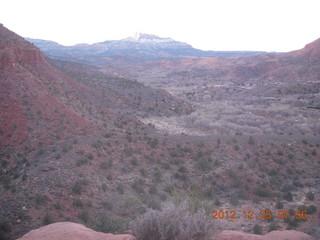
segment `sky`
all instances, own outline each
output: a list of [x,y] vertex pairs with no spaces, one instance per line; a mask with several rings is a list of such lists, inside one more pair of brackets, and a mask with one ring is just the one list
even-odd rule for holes
[[117,40],[129,37],[138,32],[152,34],[162,37],[169,37],[175,40],[185,42],[196,48],[204,50],[229,51],[237,50],[244,51],[249,50],[286,52],[303,48],[308,43],[320,38],[320,16],[319,12],[320,6],[320,0],[157,0],[49,0],[0,0],[0,22],[6,27],[23,37],[27,37],[54,41],[64,45],[72,45],[85,42],[90,44],[107,40]]

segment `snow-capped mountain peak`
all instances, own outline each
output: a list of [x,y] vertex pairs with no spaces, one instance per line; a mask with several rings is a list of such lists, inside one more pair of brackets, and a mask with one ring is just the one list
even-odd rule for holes
[[168,39],[173,40],[169,38],[161,38],[155,35],[151,34],[142,33],[136,32],[134,35],[128,38],[125,39],[128,40],[138,41],[149,40],[163,40]]
[[140,33],[135,33],[133,36],[120,40],[120,42],[129,42],[134,44],[139,44],[139,47],[136,45],[135,47],[142,48],[144,48],[142,47],[162,49],[163,48],[167,49],[167,48],[171,49],[178,48],[188,48],[192,47],[188,44],[182,42],[176,41],[170,38],[163,38],[152,34]]

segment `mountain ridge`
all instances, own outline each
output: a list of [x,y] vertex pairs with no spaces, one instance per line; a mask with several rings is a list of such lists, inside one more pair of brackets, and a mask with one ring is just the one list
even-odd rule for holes
[[25,39],[32,43],[42,50],[50,57],[68,60],[79,61],[79,57],[84,63],[91,63],[89,58],[98,57],[102,61],[109,62],[104,57],[114,58],[121,57],[134,58],[134,61],[142,61],[145,59],[169,59],[195,57],[195,58],[202,57],[209,57],[222,56],[231,57],[253,55],[261,54],[267,52],[259,51],[205,51],[193,48],[192,46],[186,43],[174,40],[170,38],[162,38],[152,34],[136,33],[135,35],[130,37],[119,40],[108,40],[101,42],[90,44],[78,44],[71,46],[64,46],[58,43],[51,41],[27,38]]

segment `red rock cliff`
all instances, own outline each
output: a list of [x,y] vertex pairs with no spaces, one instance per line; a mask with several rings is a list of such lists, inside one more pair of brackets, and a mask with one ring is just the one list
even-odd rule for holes
[[26,64],[31,65],[41,63],[46,61],[44,55],[41,51],[31,44],[25,41],[23,38],[16,35],[6,28],[1,24],[0,27],[0,70],[8,66],[14,66],[17,64]]

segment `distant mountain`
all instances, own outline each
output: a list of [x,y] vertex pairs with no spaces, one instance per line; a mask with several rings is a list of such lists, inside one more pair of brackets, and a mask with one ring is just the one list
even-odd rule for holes
[[221,56],[228,57],[254,55],[265,53],[266,52],[234,51],[204,51],[194,48],[187,43],[176,41],[170,38],[162,38],[155,35],[139,33],[137,33],[133,36],[120,40],[109,40],[91,45],[87,44],[79,44],[72,46],[64,46],[52,41],[27,38],[27,40],[35,45],[43,51],[48,56],[54,58],[66,60],[70,60],[97,64],[99,58],[99,63],[108,61],[104,57],[108,57],[114,59],[124,58],[128,61],[132,60],[136,61],[138,60],[142,61],[146,59],[168,59],[192,57],[210,57]]

